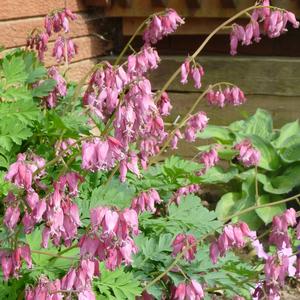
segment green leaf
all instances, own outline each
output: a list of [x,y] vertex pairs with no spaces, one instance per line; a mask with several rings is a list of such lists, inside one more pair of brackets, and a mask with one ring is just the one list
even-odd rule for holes
[[175,179],[181,177],[186,177],[188,173],[189,174],[201,169],[201,165],[195,162],[189,160],[185,160],[180,158],[176,156],[170,156],[172,157],[166,159],[163,164],[162,166],[162,170],[164,174],[171,178]]
[[26,125],[32,125],[32,121],[35,121],[39,119],[40,115],[40,111],[35,103],[31,100],[29,101],[19,101],[15,103],[0,103],[0,121],[5,124],[5,123],[9,123],[12,121],[15,123],[19,121],[23,124]]
[[294,188],[300,185],[300,164],[298,163],[296,164],[291,165],[285,169],[281,175],[274,177],[268,178],[268,177],[261,174],[259,174],[258,179],[259,181],[263,183],[265,191],[274,194],[286,194],[290,192]]
[[244,127],[245,131],[244,132],[245,135],[253,135],[258,136],[263,139],[266,140],[270,140],[272,135],[273,126],[273,122],[272,117],[270,113],[266,111],[261,109],[257,109],[256,113],[252,116],[245,120]]
[[[272,222],[273,217],[282,213],[286,210],[286,206],[283,202],[282,204],[275,205],[267,207],[261,208],[255,210],[257,214],[263,221],[266,225]],[[261,195],[258,199],[258,204],[261,205],[267,204],[271,203],[274,197],[273,197],[271,201],[271,195],[270,195],[264,194],[266,195]]]
[[281,147],[285,148],[286,147],[286,143],[287,141],[291,136],[300,135],[300,127],[299,122],[297,119],[296,121],[289,123],[286,124],[280,129],[279,136],[272,142],[275,147],[277,148],[281,148]]
[[[300,143],[299,143],[291,145],[287,148],[283,149],[280,154],[282,159],[286,162],[289,163],[293,162],[300,161]],[[300,136],[299,137],[300,139]]]
[[223,169],[223,168],[219,166],[214,166],[216,167],[211,168],[203,175],[201,175],[199,181],[203,183],[213,184],[220,183],[227,183],[235,177],[238,173],[238,169],[234,167],[231,167],[227,169]]
[[56,81],[52,79],[46,79],[39,85],[32,90],[32,95],[35,97],[43,97],[48,96],[50,92],[52,92],[54,88],[56,85]]
[[2,68],[4,76],[6,80],[6,83],[9,84],[21,82],[25,82],[27,75],[25,71],[25,65],[23,60],[22,57],[12,56],[11,58],[5,57],[2,62]]
[[169,214],[167,226],[169,232],[177,233],[178,229],[177,230],[178,226],[182,228],[183,231],[187,231],[189,230],[193,231],[196,236],[199,237],[209,232],[218,228],[222,224],[217,220],[217,215],[214,211],[210,211],[201,204],[199,197],[193,195],[189,195],[185,197],[182,197],[179,205],[171,204],[169,208]]
[[229,193],[224,194],[218,202],[215,211],[219,219],[222,220],[226,218],[235,212],[235,208],[236,202],[240,200],[242,197],[242,195],[241,194],[236,192],[234,193],[231,192]]
[[144,258],[150,259],[154,261],[162,261],[165,256],[167,252],[168,257],[172,251],[171,244],[173,238],[172,234],[166,233],[168,234],[162,234],[158,237],[149,238],[145,237],[142,235],[138,236],[135,240],[139,249],[143,252],[141,253],[146,257]]
[[11,86],[9,87],[1,93],[1,97],[4,103],[5,102],[10,102],[23,101],[30,101],[32,98],[31,92],[24,86],[14,87],[15,86]]
[[123,209],[130,206],[131,202],[134,197],[134,192],[133,188],[126,183],[122,183],[117,179],[113,179],[108,186],[101,186],[95,189],[92,193],[90,201],[90,209],[99,206],[115,206],[119,208],[119,209]]
[[47,73],[47,69],[44,66],[40,66],[34,69],[29,73],[27,78],[26,83],[31,84],[36,82],[44,77]]
[[209,139],[213,138],[220,142],[224,144],[232,143],[234,138],[234,137],[231,131],[228,129],[221,126],[212,125],[208,125],[203,132],[198,133],[197,136],[198,138],[203,139]]
[[124,268],[120,268],[113,271],[109,271],[105,268],[104,263],[100,263],[100,270],[101,276],[93,281],[94,286],[98,291],[100,293],[105,295],[107,299],[130,300],[135,300],[137,296],[141,295],[142,289],[140,286],[140,282],[134,278],[132,273],[128,272],[125,272]]

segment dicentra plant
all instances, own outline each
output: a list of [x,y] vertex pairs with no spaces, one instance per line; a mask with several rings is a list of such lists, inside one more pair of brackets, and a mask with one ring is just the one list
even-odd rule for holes
[[[225,28],[231,27],[230,42],[231,54],[236,55],[238,44],[247,45],[258,41],[265,35],[273,39],[287,31],[288,23],[298,29],[299,24],[293,13],[270,5],[269,1],[264,0],[238,13],[220,25],[210,34],[193,54],[189,55],[159,91],[153,92],[147,74],[159,66],[160,58],[153,45],[176,30],[185,21],[172,9],[153,14],[142,23],[113,64],[107,61],[98,62],[78,83],[67,82],[56,66],[45,69],[42,63],[51,35],[57,35],[52,53],[67,74],[70,60],[75,56],[78,49],[69,36],[69,22],[76,20],[76,16],[66,8],[55,10],[45,17],[44,28],[32,30],[27,46],[38,52],[38,60],[32,50],[19,50],[5,55],[0,64],[0,128],[2,180],[1,187],[3,214],[1,232],[1,274],[4,282],[0,286],[1,297],[11,299],[167,299],[214,299],[218,295],[230,299],[279,299],[287,277],[299,278],[300,274],[300,261],[297,257],[300,226],[297,222],[297,212],[291,208],[274,217],[271,227],[259,237],[243,218],[244,214],[297,199],[298,195],[264,204],[255,203],[221,219],[202,205],[201,198],[202,186],[229,181],[237,172],[231,168],[214,167],[219,158],[219,146],[212,148],[193,162],[173,156],[159,163],[167,147],[176,148],[180,138],[192,143],[200,132],[205,132],[209,119],[205,112],[199,110],[199,103],[203,100],[220,107],[243,104],[246,100],[244,93],[233,82],[217,82],[205,87],[185,116],[168,130],[163,118],[173,109],[166,89],[181,75],[181,84],[193,81],[196,88],[200,89],[204,70],[196,59],[213,36]],[[230,147],[237,163],[245,167],[259,169],[263,154],[250,139],[242,138]],[[133,50],[131,42],[143,30],[144,45],[138,51]],[[233,22],[243,15],[250,19],[245,28]]]

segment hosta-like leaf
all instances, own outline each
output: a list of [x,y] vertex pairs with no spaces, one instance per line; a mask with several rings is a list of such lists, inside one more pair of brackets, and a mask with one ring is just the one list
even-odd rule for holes
[[[280,204],[267,207],[261,208],[255,210],[258,216],[263,220],[266,225],[272,222],[273,217],[282,213],[286,210],[286,206],[285,203]],[[276,201],[275,199],[277,198],[273,197],[271,199],[271,196],[269,195],[263,195],[258,198],[258,204],[261,205],[267,204],[273,202],[271,201]],[[279,200],[279,198],[276,199]]]
[[281,147],[285,148],[287,146],[286,143],[288,139],[292,136],[296,136],[299,135],[300,137],[300,127],[299,122],[297,119],[296,121],[289,123],[285,124],[280,130],[278,137],[274,140],[272,141],[273,145],[277,148],[281,148]]
[[226,128],[220,126],[212,125],[208,125],[203,132],[198,133],[197,136],[198,138],[203,139],[209,139],[213,138],[225,144],[230,143],[232,143],[234,139],[234,136],[230,130]]

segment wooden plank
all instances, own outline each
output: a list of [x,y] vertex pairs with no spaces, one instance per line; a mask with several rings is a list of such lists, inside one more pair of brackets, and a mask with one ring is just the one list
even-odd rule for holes
[[[174,8],[181,15],[185,17],[189,16],[196,17],[230,17],[239,11],[245,8],[253,5],[255,1],[251,0],[235,1],[236,5],[235,7],[222,7],[220,0],[201,0],[201,8],[197,9],[192,8],[192,9],[188,6],[187,2],[182,0],[168,0],[168,6]],[[121,6],[117,3],[113,5],[110,9],[105,10],[105,15],[112,17],[146,17],[158,10],[154,7],[151,0],[132,0],[132,9],[125,8]],[[300,16],[300,10],[298,5],[295,1],[289,0],[291,1],[274,1],[272,2],[274,5],[291,10],[299,16]],[[98,0],[92,0],[96,3]]]
[[[102,57],[95,57],[97,58],[88,59],[77,62],[71,63],[67,72],[66,75],[68,79],[73,81],[78,82],[101,58]],[[63,73],[65,70],[64,66],[61,66],[60,68]]]
[[188,7],[191,8],[200,8],[201,6],[202,0],[186,0],[187,4]]
[[[35,18],[30,18],[26,19],[5,21],[0,23],[0,39],[1,43],[5,48],[9,48],[21,46],[26,44],[26,39],[30,31],[34,28],[43,26],[43,17],[39,17]],[[74,38],[75,37],[85,36],[94,33],[100,32],[100,25],[99,19],[102,18],[100,15],[89,15],[80,13],[82,14],[78,14],[78,19],[70,23],[70,36]],[[52,35],[50,40],[55,39],[56,35]]]
[[[219,56],[202,56],[197,61],[204,67],[205,75],[203,78],[203,87],[217,82],[224,81],[235,83],[237,85],[247,93],[254,94],[276,95],[291,96],[300,95],[300,58],[260,57],[241,57]],[[181,64],[185,57],[162,57],[162,61],[159,68],[150,75],[154,89],[160,89],[171,75]],[[195,91],[191,80],[187,85],[181,85],[179,77],[169,88],[169,90],[185,92],[190,91]]]
[[[208,34],[223,22],[226,20],[223,18],[186,18],[185,22],[187,22],[182,26],[178,27],[175,34],[178,35],[195,35]],[[144,18],[134,17],[126,17],[122,18],[123,28],[123,34],[127,36],[134,34],[139,25],[143,22]],[[231,31],[228,29],[217,32],[217,34],[227,34]],[[237,22],[242,25],[248,21],[244,19],[239,19]],[[139,33],[142,35],[142,32]]]
[[111,0],[85,0],[85,3],[88,5],[94,6],[103,7],[103,8],[111,6],[112,2]]
[[[220,109],[208,105],[204,102],[196,109],[199,110],[205,111],[210,119],[208,124],[221,125],[227,125],[234,121],[243,119],[242,113],[246,113],[250,115],[254,113],[258,107],[268,110],[272,115],[274,122],[274,127],[279,128],[285,124],[285,123],[293,121],[299,118],[300,114],[300,97],[293,97],[258,95],[247,95],[247,102],[243,105],[239,107],[234,107],[230,106]],[[173,106],[172,115],[167,119],[173,122],[178,115],[183,117],[188,111],[193,104],[197,96],[195,93],[169,93],[170,98]],[[178,154],[187,157],[193,157],[197,152],[196,146],[205,144],[206,142],[202,140],[198,140],[194,143],[188,143],[183,141],[179,143],[179,150],[167,153]]]
[[[1,20],[16,19],[28,17],[45,15],[55,9],[59,8],[64,7],[64,1],[60,0],[41,1],[35,0],[13,0],[15,1],[7,0],[1,0],[0,19]],[[87,8],[84,0],[67,0],[68,7],[74,12],[83,11]]]

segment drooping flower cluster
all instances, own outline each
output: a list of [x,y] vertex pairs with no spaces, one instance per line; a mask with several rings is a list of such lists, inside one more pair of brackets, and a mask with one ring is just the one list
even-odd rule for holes
[[74,147],[74,148],[78,148],[77,142],[76,140],[71,138],[68,138],[64,140],[58,140],[55,144],[54,146],[56,155],[59,156],[59,155],[63,157],[71,155],[73,153],[71,148]]
[[197,132],[202,132],[206,127],[209,119],[206,114],[206,113],[201,111],[196,114],[190,117],[187,122],[184,134],[187,141],[191,142],[195,141],[196,136]]
[[3,276],[6,281],[11,277],[15,277],[18,278],[20,269],[21,269],[23,260],[26,264],[28,268],[32,268],[32,264],[30,247],[26,244],[22,246],[17,246],[17,248],[13,250],[0,250],[0,258]]
[[171,299],[178,300],[200,300],[204,298],[204,292],[202,287],[200,283],[194,279],[192,279],[189,284],[184,283],[180,283],[177,287],[173,289],[171,297]]
[[[269,8],[270,4],[270,0],[261,0],[259,4],[267,7],[261,8],[257,8],[252,12],[250,21],[245,27],[235,24],[232,27],[232,31],[230,35],[230,48],[231,46],[230,55],[237,55],[237,48],[239,41],[243,45],[250,45],[253,41],[258,42],[261,40],[260,34],[265,34],[270,38],[274,38],[278,37],[287,31],[287,25],[289,21],[292,24],[294,28],[299,28],[299,23],[296,19],[295,15],[291,12],[284,10]],[[263,22],[262,26],[259,25]]]
[[77,19],[77,16],[73,13],[67,8],[64,9],[60,11],[55,12],[46,16],[44,22],[44,27],[48,35],[50,36],[52,35],[52,31],[56,33],[63,31],[66,33],[70,31],[69,22]]
[[115,166],[116,162],[120,161],[124,156],[122,150],[123,146],[118,140],[112,137],[108,137],[107,139],[103,140],[99,138],[95,138],[92,140],[83,142],[82,147],[82,168],[88,170],[92,171],[101,170],[108,170]]
[[172,139],[170,143],[171,149],[175,150],[176,148],[177,150],[178,141],[183,138],[183,136],[180,131],[179,129],[176,129],[173,135]]
[[244,166],[248,167],[253,166],[257,166],[259,163],[261,155],[260,154],[259,150],[255,149],[252,144],[250,140],[246,139],[242,141],[234,146],[234,149],[240,152],[237,157],[237,158]]
[[80,254],[82,258],[96,258],[101,261],[105,261],[105,265],[109,270],[113,270],[123,263],[127,264],[127,265],[132,263],[132,254],[137,253],[137,247],[131,236],[139,234],[138,223],[138,217],[136,211],[132,209],[126,209],[123,211],[117,211],[104,207],[98,207],[90,210],[91,225],[91,231],[81,237],[79,244],[80,250]]
[[179,205],[182,197],[193,193],[197,193],[200,189],[200,185],[196,184],[192,184],[180,188],[173,194],[170,200],[170,202],[174,202],[178,205]]
[[70,62],[72,58],[76,57],[75,56],[78,52],[78,48],[76,44],[74,43],[72,39],[60,36],[56,39],[52,52],[52,56],[55,57],[57,62],[65,61]]
[[45,276],[40,277],[37,286],[33,287],[34,288],[27,287],[25,291],[25,300],[32,300],[39,299],[60,300],[65,299],[66,293],[71,294],[76,294],[79,300],[82,299],[95,300],[96,298],[92,286],[92,281],[94,277],[98,277],[100,275],[99,268],[99,264],[97,260],[82,259],[79,264],[78,268],[70,268],[66,275],[62,279],[58,279],[51,281]]
[[28,38],[27,37],[26,46],[30,49],[35,49],[38,53],[38,57],[40,61],[43,61],[44,59],[45,53],[48,49],[48,46],[49,36],[47,33],[39,31],[40,30],[34,30]]
[[184,19],[180,18],[176,11],[172,9],[167,9],[165,13],[161,15],[154,15],[150,20],[148,23],[143,35],[143,38],[146,44],[155,44],[165,36],[169,35],[170,34],[176,30],[178,26],[184,24]]
[[70,172],[60,177],[58,181],[54,183],[54,192],[48,196],[45,200],[47,204],[43,217],[45,221],[45,226],[42,233],[42,246],[47,249],[49,237],[51,238],[54,245],[59,246],[63,240],[65,246],[70,247],[77,234],[77,229],[81,224],[79,216],[79,210],[77,204],[72,201],[72,198],[78,194],[78,187],[79,181],[83,182],[83,178],[78,174],[74,172]]
[[154,213],[156,212],[156,209],[155,204],[160,204],[162,201],[158,193],[155,189],[151,189],[145,192],[142,192],[136,197],[132,200],[131,207],[133,209],[138,213],[145,212],[143,211],[148,211]]
[[252,236],[251,232],[247,224],[241,221],[240,223],[232,225],[228,225],[224,227],[222,234],[218,238],[218,239],[212,242],[210,248],[210,257],[213,263],[216,264],[219,256],[223,257],[229,249],[236,248],[243,248],[245,245],[245,238],[251,238]]
[[296,217],[296,211],[292,208],[290,208],[285,211],[282,215],[276,216],[273,219],[272,224],[272,228],[271,233],[269,237],[269,242],[272,244],[276,245],[276,246],[279,250],[284,248],[286,247],[290,247],[291,245],[290,239],[288,231],[289,226],[293,227],[297,224]]
[[56,85],[53,90],[48,96],[44,97],[44,101],[48,108],[52,108],[56,106],[57,104],[58,97],[62,97],[66,96],[67,92],[67,85],[65,80],[60,74],[58,70],[55,66],[52,66],[52,67],[48,69],[48,77],[56,81]]
[[[42,61],[44,59],[44,55],[48,48],[47,44],[48,44],[49,39],[53,32],[56,33],[64,31],[64,33],[68,33],[70,29],[69,25],[70,21],[76,20],[76,15],[71,12],[68,8],[64,8],[66,9],[58,10],[46,16],[44,22],[44,31],[34,30],[27,39],[27,46],[31,49],[35,48],[38,52],[39,59]],[[59,63],[63,57],[68,62],[77,52],[77,47],[71,39],[59,35],[55,42],[52,55],[56,58]]]
[[265,261],[264,271],[265,275],[265,280],[258,283],[253,293],[253,298],[258,300],[263,299],[280,299],[280,289],[285,285],[285,281],[288,276],[293,277],[296,275],[297,268],[296,270],[295,264],[297,259],[296,255],[293,255],[293,252],[291,248],[286,248],[285,246],[280,250],[278,250],[274,255],[268,255]]
[[191,63],[189,58],[187,58],[183,64],[181,66],[181,82],[182,84],[186,84],[188,81],[188,76],[190,75],[194,81],[194,87],[200,89],[202,85],[201,82],[201,80],[204,75],[204,70],[202,66],[198,64],[193,64],[192,68],[190,65],[190,63]]
[[231,88],[228,87],[224,89],[224,91],[221,90],[215,91],[211,89],[206,95],[207,100],[210,105],[217,106],[222,108],[227,104],[229,104],[235,106],[241,105],[245,103],[246,102],[246,98],[242,90],[235,86]]
[[169,115],[172,108],[168,94],[165,92],[164,91],[161,95],[160,99],[158,100],[157,105],[159,112],[162,115],[160,116],[165,116]]
[[217,151],[217,147],[215,147],[210,150],[202,153],[201,152],[200,159],[200,163],[204,164],[204,168],[201,170],[200,170],[198,174],[200,175],[204,174],[207,170],[211,168],[217,164],[219,160],[218,152]]
[[172,244],[173,250],[172,254],[175,258],[176,257],[178,253],[183,253],[183,257],[188,261],[190,262],[195,259],[195,255],[197,252],[197,241],[194,235],[179,233],[175,238]]

